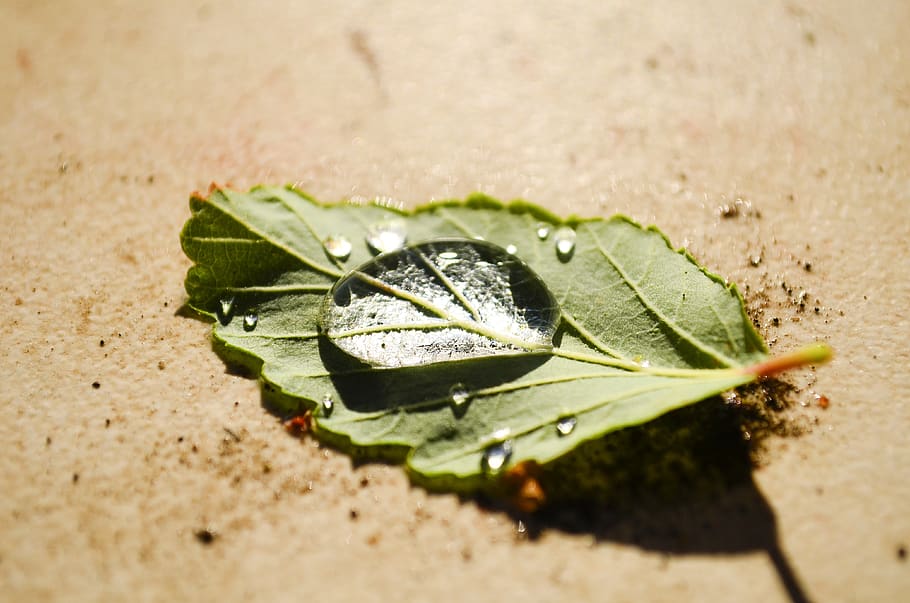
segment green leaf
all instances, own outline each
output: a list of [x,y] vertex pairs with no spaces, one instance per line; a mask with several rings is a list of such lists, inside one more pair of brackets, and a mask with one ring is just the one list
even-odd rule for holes
[[[263,187],[244,193],[215,189],[207,199],[191,199],[192,216],[181,235],[184,250],[194,263],[185,281],[191,307],[215,319],[214,338],[224,358],[259,370],[273,401],[290,413],[314,408],[315,435],[349,452],[404,461],[416,482],[461,491],[487,487],[498,473],[523,461],[546,463],[570,452],[582,442],[643,422],[754,380],[757,374],[745,368],[767,361],[767,348],[746,315],[738,291],[697,265],[689,255],[673,250],[659,230],[643,228],[626,218],[561,220],[537,206],[518,201],[507,205],[482,196],[424,206],[408,213],[376,205],[323,205],[292,189]],[[492,354],[427,353],[425,361],[397,362],[401,332],[425,339],[429,331],[482,338]],[[476,299],[485,284],[515,316],[550,307],[550,318],[538,320],[548,341],[492,327]],[[398,311],[366,325],[347,315],[350,292],[398,307]],[[439,265],[440,253],[469,252],[489,267],[453,276]],[[534,285],[519,301],[504,299],[521,282]],[[498,261],[512,274],[505,290],[495,275]],[[406,240],[418,244],[374,259],[374,252],[400,247]],[[344,342],[368,335],[367,353]],[[441,290],[400,287],[410,279]],[[434,341],[444,351],[450,340]]]

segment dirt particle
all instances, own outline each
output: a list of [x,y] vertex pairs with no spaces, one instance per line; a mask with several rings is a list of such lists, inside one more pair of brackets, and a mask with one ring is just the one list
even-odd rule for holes
[[349,32],[349,42],[351,49],[354,53],[366,66],[376,86],[381,98],[385,100],[385,93],[382,85],[382,81],[379,63],[377,57],[370,44],[366,33],[360,29]]
[[365,487],[369,485],[369,478],[365,476],[360,479],[359,483],[361,487]]
[[23,304],[23,300],[19,297],[16,297],[14,303],[17,306],[19,306]]
[[194,535],[198,542],[204,545],[210,545],[218,538],[218,534],[214,530],[210,528],[202,528],[194,531]]
[[368,537],[366,541],[369,546],[376,546],[380,542],[381,538],[381,533],[373,533]]
[[163,361],[158,361],[157,366],[159,370],[164,370],[166,367],[166,363]]
[[79,474],[80,473],[73,473],[72,476],[72,483],[74,484],[78,482],[80,477]]
[[810,46],[815,46],[816,42],[816,37],[814,33],[810,31],[805,31],[803,37],[805,42]]
[[46,439],[46,446],[50,446],[52,443],[52,438],[49,436],[47,436]]
[[811,272],[812,268],[812,266],[811,262],[807,261],[803,263],[803,267],[806,272]]
[[106,418],[105,421],[105,428],[109,428],[111,424],[111,420],[108,418]]
[[905,545],[902,544],[898,546],[896,553],[898,560],[902,562],[906,561],[907,555],[907,550]]
[[659,62],[657,58],[653,56],[649,56],[645,61],[645,65],[648,69],[652,70],[656,70],[659,66]]
[[828,397],[820,394],[815,394],[815,398],[816,402],[820,408],[826,409],[830,406],[830,401]]
[[98,381],[94,381],[91,385],[93,389],[99,389],[101,386],[100,382]]
[[105,342],[102,338],[99,342],[99,347],[103,347],[102,348],[105,346]]
[[352,520],[357,520],[359,516],[359,512],[356,509],[352,508],[349,511],[349,518]]
[[19,69],[24,72],[29,72],[32,68],[33,64],[30,53],[27,49],[23,48],[18,48],[16,54],[16,62]]

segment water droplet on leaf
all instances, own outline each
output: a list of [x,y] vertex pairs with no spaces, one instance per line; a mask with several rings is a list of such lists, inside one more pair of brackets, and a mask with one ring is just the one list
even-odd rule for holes
[[258,315],[251,313],[244,316],[243,323],[243,329],[248,332],[253,331],[256,327],[258,323]]
[[394,251],[400,249],[404,246],[407,237],[405,221],[398,219],[392,219],[379,222],[374,224],[369,227],[367,232],[366,241],[370,249],[375,253],[384,253]]
[[221,324],[225,326],[230,323],[234,313],[234,305],[235,297],[228,297],[220,300],[216,313],[218,319]]
[[544,352],[551,349],[559,314],[557,303],[541,279],[523,262],[495,244],[467,239],[438,239],[379,256],[361,266],[337,282],[330,292],[323,307],[322,328],[330,341],[347,354],[373,366],[392,367],[417,366],[440,362],[522,352]]
[[334,409],[334,401],[331,394],[326,394],[323,398],[321,405],[323,415],[326,417],[330,417]]
[[507,253],[514,255],[516,254],[518,250],[516,246],[514,245],[508,245],[506,248]]
[[574,416],[568,416],[561,418],[557,421],[556,426],[557,431],[560,436],[568,436],[573,432],[577,424],[577,418]]
[[570,227],[565,226],[559,228],[554,235],[554,239],[557,256],[563,262],[568,261],[574,253],[575,249],[577,236],[575,230]]
[[512,444],[510,439],[490,446],[485,450],[481,459],[481,468],[484,473],[491,474],[497,473],[503,469],[508,462],[512,454]]
[[348,259],[352,250],[352,244],[345,236],[330,236],[323,240],[323,245],[327,253],[331,256],[339,260],[344,261]]
[[470,397],[470,393],[462,383],[455,383],[450,390],[450,396],[453,404],[460,406],[466,403]]
[[536,233],[537,237],[541,240],[545,240],[548,238],[550,231],[550,226],[544,223],[538,223],[536,227]]

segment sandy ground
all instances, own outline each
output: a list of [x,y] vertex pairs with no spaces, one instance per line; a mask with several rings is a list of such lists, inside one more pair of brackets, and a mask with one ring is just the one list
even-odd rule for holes
[[[0,601],[321,600],[899,601],[910,591],[908,344],[910,182],[910,6],[905,2],[687,2],[641,7],[638,2],[447,4],[417,9],[412,2],[139,3],[0,1],[0,272],[3,386],[0,401]],[[261,405],[257,381],[230,374],[210,347],[207,324],[180,316],[186,260],[177,243],[190,192],[214,180],[243,188],[259,183],[294,183],[322,199],[390,197],[407,205],[481,191],[504,198],[524,197],[563,214],[608,215],[618,211],[659,226],[708,266],[740,283],[776,352],[818,339],[832,343],[838,358],[816,373],[797,372],[795,416],[808,433],[765,441],[750,494],[728,493],[744,512],[666,512],[649,528],[619,514],[609,528],[571,531],[544,524],[538,539],[523,538],[510,515],[411,487],[399,467],[352,465],[346,456],[291,437]],[[820,409],[814,393],[827,395],[831,407]],[[806,290],[806,310],[793,303]]]

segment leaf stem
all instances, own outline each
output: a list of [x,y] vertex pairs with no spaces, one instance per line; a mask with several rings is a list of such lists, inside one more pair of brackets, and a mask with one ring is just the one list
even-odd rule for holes
[[555,348],[552,353],[556,356],[571,360],[616,368],[632,372],[637,372],[656,376],[690,378],[703,378],[709,375],[716,376],[726,376],[737,374],[737,370],[728,368],[714,369],[683,369],[645,366],[633,361],[610,358],[610,357],[588,354]]
[[833,355],[833,349],[825,343],[815,343],[796,350],[741,369],[741,373],[754,375],[758,377],[768,377],[784,371],[809,365],[823,364],[831,359]]

